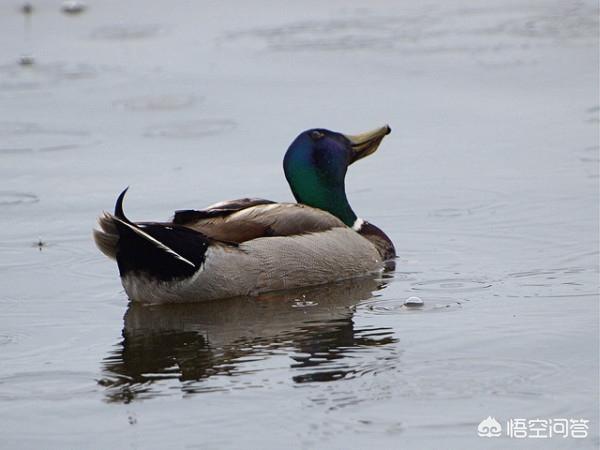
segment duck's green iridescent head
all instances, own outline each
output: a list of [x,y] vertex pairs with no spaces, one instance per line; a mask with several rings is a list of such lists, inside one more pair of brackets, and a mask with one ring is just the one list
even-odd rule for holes
[[298,202],[327,211],[335,215],[347,225],[352,227],[358,218],[349,205],[345,191],[345,176],[349,165],[375,152],[384,136],[391,132],[390,127],[386,125],[373,131],[357,135],[346,135],[324,129],[313,129],[303,132],[292,142],[284,157],[284,172],[293,193]]

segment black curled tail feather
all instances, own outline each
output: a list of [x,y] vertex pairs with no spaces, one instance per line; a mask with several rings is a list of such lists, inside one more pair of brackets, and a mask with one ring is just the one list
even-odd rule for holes
[[115,205],[114,216],[126,222],[131,224],[131,223],[126,217],[123,210],[123,201],[126,194],[129,188],[129,186],[122,191],[118,197]]
[[118,197],[112,219],[118,235],[118,241],[116,251],[116,257],[121,277],[130,273],[143,274],[152,279],[163,281],[168,281],[190,277],[199,270],[204,262],[208,246],[210,242],[206,236],[193,230],[178,225],[157,223],[135,224],[124,215],[123,202],[128,187]]

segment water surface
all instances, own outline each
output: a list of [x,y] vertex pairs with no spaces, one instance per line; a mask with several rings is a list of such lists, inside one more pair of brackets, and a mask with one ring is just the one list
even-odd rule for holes
[[[477,5],[460,0],[423,5],[412,2],[339,2],[274,5],[267,3],[95,2],[79,15],[67,17],[48,1],[34,6],[28,35],[18,6],[0,5],[0,180],[0,448],[420,448],[598,448],[598,418],[599,183],[598,12],[595,2],[495,1]],[[125,207],[132,220],[166,219],[176,209],[199,208],[220,200],[250,196],[292,201],[280,164],[286,148],[299,131],[318,126],[355,134],[388,123],[394,130],[375,155],[351,167],[347,180],[348,197],[357,213],[387,231],[400,253],[395,274],[320,287],[198,305],[144,307],[126,302],[115,264],[96,251],[90,236],[99,212],[112,209],[117,193],[131,185]],[[490,415],[503,422],[511,418],[584,418],[590,420],[589,438],[581,440],[478,438],[476,425]],[[417,295],[425,302],[422,307],[406,307],[405,299]],[[34,55],[34,65],[19,66],[22,54]]]

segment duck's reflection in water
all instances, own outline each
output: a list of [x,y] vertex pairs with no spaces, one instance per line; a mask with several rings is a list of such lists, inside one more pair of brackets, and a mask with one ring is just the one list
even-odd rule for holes
[[146,397],[168,393],[156,383],[168,379],[178,379],[181,390],[190,393],[211,389],[201,384],[214,376],[236,376],[263,371],[254,381],[258,383],[268,377],[269,366],[256,363],[275,355],[287,355],[290,359],[290,374],[294,382],[329,381],[353,375],[366,368],[353,364],[351,355],[358,350],[375,346],[380,347],[395,341],[389,328],[356,329],[352,319],[354,306],[361,301],[368,299],[385,286],[380,278],[366,278],[287,292],[269,294],[254,298],[238,298],[197,304],[148,306],[130,303],[124,319],[123,339],[103,362],[104,377],[99,383],[107,387],[106,395],[110,401],[130,401],[138,396]]

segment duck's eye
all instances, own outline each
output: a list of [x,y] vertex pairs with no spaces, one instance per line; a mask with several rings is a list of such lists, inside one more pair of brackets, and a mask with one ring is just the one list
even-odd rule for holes
[[316,131],[312,131],[311,134],[311,138],[314,140],[318,140],[324,137],[324,135],[322,132]]

